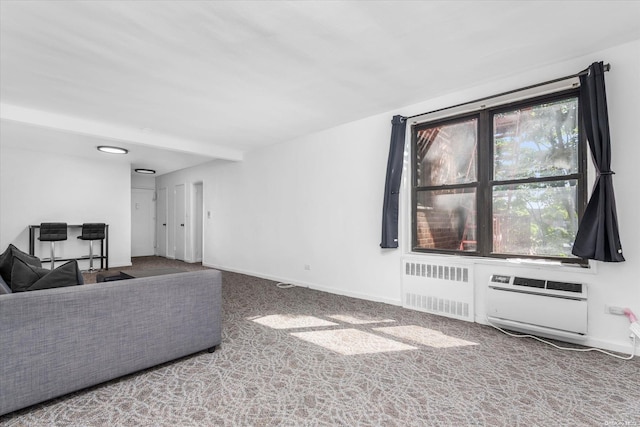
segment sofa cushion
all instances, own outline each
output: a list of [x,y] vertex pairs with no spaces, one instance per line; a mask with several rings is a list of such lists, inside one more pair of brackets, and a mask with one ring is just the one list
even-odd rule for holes
[[22,251],[13,245],[11,243],[6,250],[0,256],[0,275],[9,286],[11,286],[12,276],[12,271],[14,259],[20,259],[25,263],[32,266],[41,267],[40,259]]
[[77,261],[70,261],[52,270],[36,267],[28,264],[17,258],[13,265],[11,288],[13,292],[20,292],[62,287],[78,285],[82,283]]

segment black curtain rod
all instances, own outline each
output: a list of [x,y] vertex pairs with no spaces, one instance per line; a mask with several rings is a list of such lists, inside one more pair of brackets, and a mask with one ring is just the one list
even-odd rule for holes
[[[588,74],[589,68],[586,69],[578,73],[560,78],[555,79],[532,85],[485,97],[451,106],[442,108],[427,112],[411,116],[404,118],[407,120],[418,117],[443,111],[488,100],[515,93],[534,88],[547,85]],[[610,70],[610,64],[606,63],[603,67],[605,72]]]

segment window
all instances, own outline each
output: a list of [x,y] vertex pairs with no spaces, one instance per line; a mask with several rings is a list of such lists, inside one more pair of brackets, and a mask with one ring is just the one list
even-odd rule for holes
[[413,251],[467,254],[476,256],[541,258],[580,263],[584,261],[571,255],[571,249],[586,202],[585,144],[578,111],[579,99],[577,91],[571,91],[441,120],[412,126],[413,178],[412,205]]

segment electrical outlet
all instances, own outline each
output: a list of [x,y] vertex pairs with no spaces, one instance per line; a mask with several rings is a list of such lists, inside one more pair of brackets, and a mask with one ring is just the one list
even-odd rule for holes
[[309,264],[305,264],[304,266],[304,270],[310,271],[311,270],[311,266]]
[[612,306],[606,305],[605,308],[605,313],[616,315],[624,315],[624,308],[616,306]]

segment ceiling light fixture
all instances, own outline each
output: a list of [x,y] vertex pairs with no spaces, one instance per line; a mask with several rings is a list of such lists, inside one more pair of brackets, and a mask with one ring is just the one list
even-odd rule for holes
[[155,174],[156,172],[155,170],[142,168],[137,168],[136,167],[135,172],[142,174]]
[[123,148],[112,146],[98,146],[97,149],[102,152],[113,154],[127,154],[128,150]]

